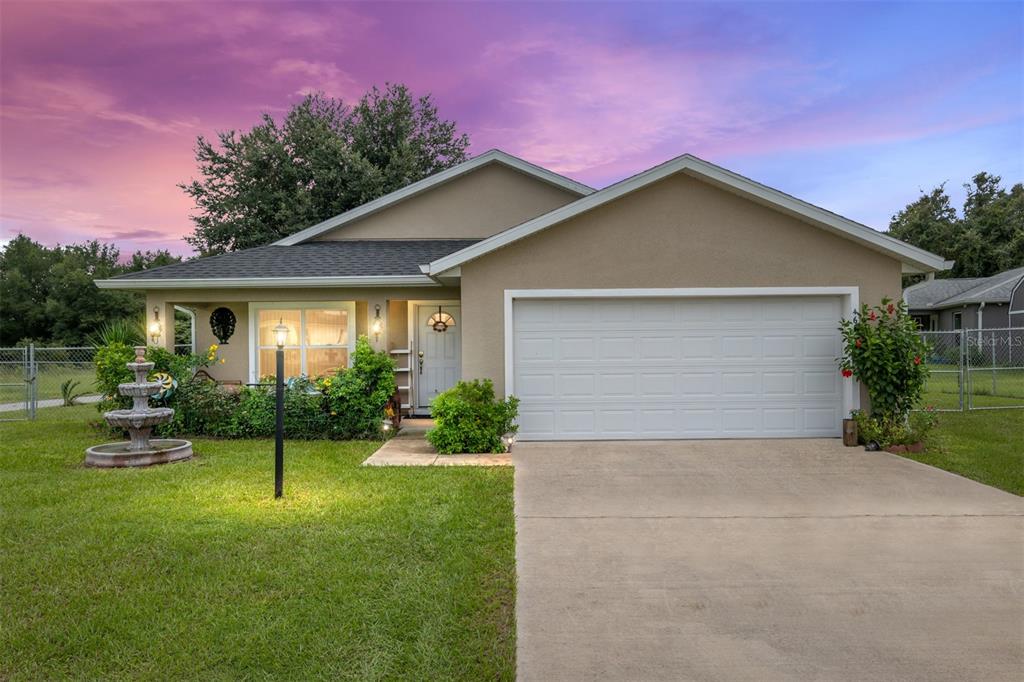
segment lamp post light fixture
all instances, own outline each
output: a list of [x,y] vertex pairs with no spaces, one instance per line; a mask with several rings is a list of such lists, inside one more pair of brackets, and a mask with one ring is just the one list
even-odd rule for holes
[[159,306],[154,306],[153,311],[154,315],[154,319],[149,325],[148,329],[149,335],[154,345],[157,343],[162,333],[163,329],[159,316]]
[[375,304],[375,317],[371,324],[370,329],[375,338],[375,342],[379,340],[379,336],[383,333],[384,326],[383,321],[381,318],[381,304]]
[[289,335],[289,329],[283,322],[283,317],[277,326],[273,329],[273,333],[276,345],[276,384],[275,388],[276,400],[275,455],[275,498],[281,498],[283,493],[284,453],[284,367],[284,348]]

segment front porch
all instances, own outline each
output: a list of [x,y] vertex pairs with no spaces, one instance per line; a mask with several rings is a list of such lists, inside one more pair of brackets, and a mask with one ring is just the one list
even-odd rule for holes
[[[365,335],[374,349],[388,352],[396,364],[396,377],[404,414],[428,415],[430,400],[461,378],[461,308],[458,288],[423,288],[391,289],[237,290],[191,290],[148,292],[145,316],[152,344],[174,351],[174,311],[186,311],[192,321],[195,352],[202,353],[217,344],[217,363],[206,371],[222,385],[252,384],[275,373],[273,328],[283,322],[290,331],[285,347],[285,375],[318,377],[350,364],[357,338]],[[223,340],[217,338],[210,319],[218,309],[226,319],[234,319],[234,331]]]

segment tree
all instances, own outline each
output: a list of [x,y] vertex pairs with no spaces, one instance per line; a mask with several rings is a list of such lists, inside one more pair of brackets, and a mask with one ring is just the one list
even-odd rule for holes
[[196,156],[201,179],[179,185],[195,201],[194,233],[185,239],[203,255],[260,246],[282,238],[465,160],[469,137],[458,133],[454,122],[441,119],[429,95],[414,100],[406,85],[388,85],[383,92],[374,87],[353,107],[322,94],[309,95],[289,111],[280,123],[267,113],[249,132],[218,132],[216,145],[202,136],[197,139]]
[[130,291],[98,289],[92,280],[109,278],[123,273],[181,261],[180,257],[170,255],[167,251],[133,253],[127,263],[121,263],[118,248],[95,241],[49,248],[19,234],[0,253],[0,346],[8,346],[25,340],[66,345],[82,345],[106,323],[120,319],[141,317],[144,301],[142,294]]
[[961,216],[953,208],[943,184],[920,197],[894,216],[890,224],[889,235],[954,260],[955,266],[938,277],[983,277],[1024,265],[1024,185],[1016,184],[1008,191],[1002,188],[1000,177],[983,172],[973,176],[971,184],[964,184],[967,194]]

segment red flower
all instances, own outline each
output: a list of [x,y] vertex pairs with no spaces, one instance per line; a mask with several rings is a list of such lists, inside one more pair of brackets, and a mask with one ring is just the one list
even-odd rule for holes
[[895,310],[895,305],[891,303],[887,305],[887,310],[889,314],[893,314]]
[[841,373],[843,377],[848,378],[852,376],[853,374],[852,370],[848,369],[843,369]]
[[857,338],[855,342],[855,346],[858,348],[862,347],[863,344],[861,339]]
[[914,360],[914,364],[917,365],[921,364],[921,357],[919,356],[915,356]]
[[873,321],[877,319],[877,316],[875,312],[873,311],[871,311],[869,315],[869,320],[871,320]]

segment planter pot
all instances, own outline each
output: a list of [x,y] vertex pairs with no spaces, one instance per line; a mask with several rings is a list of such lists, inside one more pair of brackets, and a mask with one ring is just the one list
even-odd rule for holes
[[844,446],[851,447],[858,445],[858,433],[856,420],[851,419],[843,419],[842,424],[842,436]]

